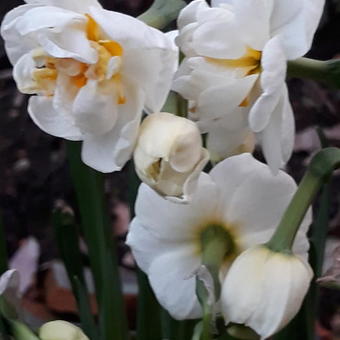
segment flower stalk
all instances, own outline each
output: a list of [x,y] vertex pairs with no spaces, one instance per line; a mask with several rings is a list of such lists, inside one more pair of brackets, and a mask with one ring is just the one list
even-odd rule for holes
[[322,61],[303,57],[295,60],[288,61],[288,65],[287,73],[289,77],[305,78],[309,78],[314,80],[323,82],[332,87],[340,88],[340,60],[336,60]]
[[198,275],[196,282],[196,293],[203,310],[203,317],[201,333],[201,340],[212,340],[212,328],[214,320],[214,308],[215,302],[220,298],[221,288],[219,277],[219,272],[222,265],[223,261],[228,254],[233,251],[234,245],[230,236],[220,225],[211,224],[201,233],[202,257],[202,267],[208,271]]
[[301,223],[306,213],[318,192],[319,190],[335,169],[340,168],[340,149],[332,147],[321,150],[314,158],[313,158],[305,175],[301,182],[278,227],[272,238],[267,244],[270,249],[280,252],[290,252]]
[[176,19],[181,9],[185,7],[186,3],[182,0],[155,0],[151,7],[144,13],[137,18],[152,27],[159,29],[163,29],[174,20]]

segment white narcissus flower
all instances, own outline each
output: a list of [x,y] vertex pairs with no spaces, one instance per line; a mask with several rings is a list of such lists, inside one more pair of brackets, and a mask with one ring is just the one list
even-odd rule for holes
[[236,258],[230,269],[222,287],[222,296],[221,298],[222,310],[226,323],[231,322],[248,326],[261,336],[261,339],[266,339],[280,330],[290,322],[300,309],[304,298],[308,290],[313,274],[312,270],[306,259],[292,254],[275,252],[264,246],[258,246],[247,250]]
[[[195,0],[182,10],[178,20],[179,32],[177,43],[186,56],[176,77],[173,89],[195,104],[191,107],[196,119],[200,121],[205,132],[210,132],[209,122],[240,115],[240,108],[248,114],[248,123],[237,129],[242,132],[247,126],[257,134],[267,161],[274,173],[290,159],[294,141],[294,119],[285,82],[287,61],[303,56],[309,49],[322,12],[324,0],[299,0],[292,2],[273,0],[212,0],[212,8],[203,0]],[[236,143],[234,136],[230,134],[230,144]]]
[[1,32],[9,58],[14,66],[14,77],[21,92],[35,95],[30,98],[28,110],[32,119],[41,129],[50,134],[67,139],[83,141],[82,157],[84,162],[99,171],[106,172],[120,170],[130,157],[136,140],[143,108],[151,112],[158,112],[164,103],[170,88],[173,75],[177,67],[178,53],[172,38],[132,17],[103,9],[97,0],[63,0],[26,0],[27,4],[14,9],[6,15],[1,27]]
[[[228,269],[237,255],[250,247],[268,242],[277,226],[296,189],[296,184],[290,176],[281,171],[275,177],[266,165],[257,161],[248,153],[231,157],[219,163],[209,174],[201,173],[196,190],[188,204],[180,205],[163,199],[153,190],[143,183],[140,187],[136,203],[136,216],[131,224],[127,241],[140,268],[147,274],[153,289],[159,301],[170,313],[176,319],[198,318],[202,315],[201,308],[195,293],[196,282],[195,275],[202,264],[202,235],[211,226],[218,227],[228,235],[233,246],[229,250],[220,273],[221,281],[227,274]],[[307,259],[308,243],[306,232],[311,220],[309,213],[303,223],[294,244],[294,252]]]
[[46,323],[41,327],[39,332],[39,336],[41,340],[90,340],[83,332],[80,328],[68,322],[60,320],[57,320]]
[[209,159],[209,154],[207,150],[202,147],[202,139],[198,128],[195,123],[185,118],[179,117],[169,113],[162,112],[149,115],[143,122],[141,126],[138,139],[134,153],[134,160],[136,171],[141,180],[150,186],[163,196],[173,200],[185,202],[189,200],[196,187],[198,178],[201,172]]

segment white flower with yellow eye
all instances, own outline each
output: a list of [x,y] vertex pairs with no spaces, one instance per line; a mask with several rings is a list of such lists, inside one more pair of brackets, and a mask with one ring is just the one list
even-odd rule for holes
[[[294,118],[288,98],[288,91],[285,83],[287,60],[299,58],[310,49],[313,36],[322,13],[324,0],[298,0],[294,1],[262,0],[212,0],[212,8],[203,0],[195,0],[182,10],[178,20],[179,34],[176,41],[186,56],[176,77],[173,89],[192,102],[191,109],[193,117],[201,123],[203,131],[211,133],[210,122],[224,118],[231,119],[242,111],[248,115],[248,122],[236,130],[242,132],[248,127],[257,134],[267,161],[274,172],[284,165],[290,157],[294,141]],[[235,138],[230,134],[230,144],[236,143]],[[221,143],[226,143],[226,138]]]
[[[249,154],[244,154],[231,157],[219,163],[209,174],[201,173],[196,190],[188,204],[182,205],[164,199],[148,186],[143,183],[139,190],[136,203],[136,216],[131,224],[127,240],[139,266],[147,275],[158,300],[170,313],[176,319],[198,318],[203,315],[195,292],[196,284],[195,274],[201,267],[204,234],[212,228],[225,236],[229,244],[220,273],[221,283],[228,274],[228,269],[238,254],[249,248],[269,241],[279,223],[284,212],[296,190],[296,184],[290,176],[281,171],[275,177],[266,165],[257,161]],[[311,220],[310,212],[303,222],[293,247],[294,252],[306,259],[308,252],[308,243],[306,232]]]
[[1,27],[1,33],[5,41],[6,50],[10,60],[14,66],[14,77],[21,92],[35,95],[30,98],[28,110],[33,120],[41,129],[50,134],[72,140],[83,140],[82,158],[84,162],[99,171],[106,172],[120,170],[130,156],[136,140],[143,108],[151,112],[160,111],[171,85],[172,78],[177,66],[178,52],[172,40],[168,36],[136,19],[116,12],[104,10],[96,0],[58,0],[26,0],[27,4],[16,8],[6,15]]
[[200,132],[195,123],[185,118],[179,117],[169,113],[162,112],[149,115],[143,122],[140,128],[140,132],[134,153],[134,160],[136,171],[141,180],[149,185],[159,193],[164,196],[175,201],[184,202],[188,201],[195,190],[200,173],[209,160],[209,154],[207,150],[202,147],[202,140]]

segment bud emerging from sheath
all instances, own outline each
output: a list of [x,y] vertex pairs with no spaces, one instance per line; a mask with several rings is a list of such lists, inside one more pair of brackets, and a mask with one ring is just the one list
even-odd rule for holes
[[49,322],[41,327],[39,334],[40,340],[89,340],[89,338],[83,333],[81,329],[70,323],[60,320]]
[[238,324],[244,324],[252,329],[264,339],[269,337],[280,330],[290,322],[299,310],[306,294],[313,275],[310,265],[304,260],[299,257],[292,254],[275,252],[264,246],[258,246],[249,249],[242,253],[234,262],[223,284],[222,293],[222,310],[227,323],[232,322]]
[[202,146],[202,139],[198,128],[192,121],[169,113],[155,113],[147,117],[141,125],[138,142],[134,154],[134,160],[137,173],[141,180],[157,191],[161,195],[181,201],[187,201],[195,189],[197,182],[197,178],[209,159],[209,154]]

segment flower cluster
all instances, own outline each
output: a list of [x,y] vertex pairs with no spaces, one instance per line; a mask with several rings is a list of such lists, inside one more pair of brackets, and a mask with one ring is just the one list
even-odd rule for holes
[[[140,267],[148,276],[152,287],[160,303],[178,320],[202,317],[201,301],[196,295],[197,282],[202,281],[211,298],[211,306],[215,313],[223,316],[226,324],[233,323],[248,326],[264,339],[282,329],[299,310],[313,274],[308,262],[308,240],[306,235],[311,219],[310,211],[301,224],[292,247],[277,249],[270,241],[296,189],[295,181],[282,170],[292,154],[295,131],[293,114],[285,81],[288,61],[302,56],[309,51],[322,11],[324,0],[297,0],[293,2],[274,0],[212,0],[210,5],[204,0],[194,0],[181,11],[178,20],[178,31],[166,34],[132,17],[103,9],[97,0],[68,1],[46,0],[26,0],[26,4],[9,12],[0,26],[7,53],[14,67],[14,78],[21,92],[32,95],[29,101],[28,112],[35,123],[47,133],[73,141],[82,141],[82,159],[88,165],[101,172],[119,171],[131,157],[134,161],[136,172],[142,181],[136,203],[136,216],[132,222],[127,240]],[[177,93],[178,107],[186,100],[186,109],[177,114],[161,112],[171,89]],[[74,327],[67,325],[64,338],[86,338]],[[252,156],[256,143],[260,144],[267,164],[261,163]],[[54,339],[54,324],[43,327],[41,338]],[[210,160],[214,166],[209,174],[202,171]],[[179,64],[179,51],[185,56]],[[143,122],[143,111],[148,115]]]

